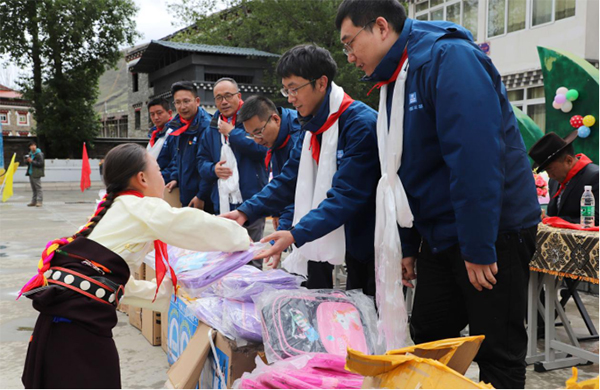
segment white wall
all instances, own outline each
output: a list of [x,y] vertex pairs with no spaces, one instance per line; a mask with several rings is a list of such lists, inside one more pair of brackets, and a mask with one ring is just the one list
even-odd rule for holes
[[[486,39],[490,44],[490,57],[502,75],[515,73],[527,70],[540,68],[537,46],[542,46],[550,48],[564,50],[586,59],[598,59],[598,5],[597,0],[579,0],[576,4],[575,16],[543,25],[496,37]],[[590,47],[594,45],[595,38],[595,50]],[[595,12],[591,9],[595,8]]]
[[[66,160],[52,159],[45,159],[45,177],[42,178],[42,183],[47,182],[80,182],[81,178],[82,159],[74,160],[70,159]],[[14,177],[14,182],[17,183],[29,182],[29,178],[26,174],[27,166],[21,162]],[[99,171],[99,159],[90,159],[91,175],[90,177],[92,182],[102,180]]]

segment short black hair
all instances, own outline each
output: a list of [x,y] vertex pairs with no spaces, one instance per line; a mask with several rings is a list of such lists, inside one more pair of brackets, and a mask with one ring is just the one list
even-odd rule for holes
[[[330,86],[337,72],[337,66],[329,51],[314,44],[303,44],[294,47],[282,55],[277,64],[276,68],[276,72],[279,77],[285,78],[296,76],[304,78],[308,80],[315,80],[324,75],[328,77],[328,86]],[[314,81],[312,85],[314,88]]]
[[399,33],[402,31],[405,22],[407,18],[406,11],[403,5],[397,0],[345,0],[339,5],[335,21],[336,27],[339,31],[343,22],[348,17],[356,27],[361,27],[366,26],[365,29],[370,32],[373,26],[368,23],[380,17],[385,18],[391,26],[393,30]]
[[194,97],[198,97],[197,88],[195,84],[189,81],[178,81],[173,84],[171,88],[171,92],[174,97],[175,93],[181,90],[185,90],[190,92],[192,93]]
[[239,111],[237,117],[240,122],[244,122],[256,116],[261,120],[267,120],[271,114],[278,113],[277,108],[273,102],[265,96],[259,95],[254,95],[245,100],[243,105]]
[[37,142],[33,140],[31,140],[30,142],[29,140],[28,146],[32,146],[33,145],[37,146]]
[[149,101],[147,105],[148,109],[149,109],[153,106],[159,105],[163,107],[166,111],[168,111],[172,108],[170,108],[170,104],[167,100],[167,99],[160,97],[153,99]]
[[213,90],[219,83],[226,81],[231,82],[239,92],[239,87],[237,83],[233,78],[229,77],[222,77],[215,82],[213,86]]

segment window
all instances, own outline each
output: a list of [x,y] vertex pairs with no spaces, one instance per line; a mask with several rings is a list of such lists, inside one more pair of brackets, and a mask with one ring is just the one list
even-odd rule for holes
[[132,90],[133,92],[137,92],[139,89],[139,75],[136,73],[132,73]]
[[527,0],[490,0],[488,7],[488,37],[492,37],[526,29]]
[[544,133],[546,126],[546,119],[544,85],[507,91],[507,93],[509,100],[512,104],[520,109],[532,119],[540,128]]
[[532,6],[531,25],[536,26],[570,17],[575,16],[576,0],[532,0]]
[[27,112],[18,112],[18,125],[22,125],[24,126],[29,124],[29,116]]
[[5,124],[9,124],[8,116],[8,112],[0,112],[0,123]]
[[137,130],[139,130],[141,126],[141,112],[140,110],[136,110],[134,120],[135,120],[134,127]]
[[415,5],[415,19],[425,21],[443,20],[452,22],[464,26],[472,33],[474,40],[477,40],[478,18],[478,6],[479,0],[426,0]]

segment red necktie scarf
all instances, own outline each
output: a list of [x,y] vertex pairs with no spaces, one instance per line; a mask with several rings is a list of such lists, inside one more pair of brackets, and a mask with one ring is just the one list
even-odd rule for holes
[[[272,158],[273,149],[271,147],[267,152],[265,159],[265,166],[268,173],[269,169],[270,162]],[[289,134],[288,135],[282,145],[277,148],[276,150],[279,150],[285,147],[289,141],[291,137]]]
[[172,132],[170,135],[173,136],[177,136],[185,132],[189,127],[192,122],[192,120],[187,120],[183,118],[180,115],[180,120],[184,125],[177,130]]
[[568,173],[564,181],[560,183],[560,187],[556,194],[552,197],[554,198],[558,197],[561,192],[565,189],[568,182],[580,171],[586,166],[592,162],[587,156],[581,153],[575,156],[579,158],[577,162],[571,169]]
[[[154,240],[155,258],[155,269],[156,273],[157,287],[153,301],[153,303],[156,299],[157,293],[167,271],[167,266],[168,266],[171,277],[175,291],[175,296],[177,293],[177,278],[175,273],[169,262],[167,248],[167,244],[159,240]],[[130,190],[119,193],[118,196],[125,195],[133,195],[141,198],[145,196],[138,191]],[[166,267],[165,262],[167,265]]]
[[310,142],[310,151],[311,149],[313,159],[315,160],[317,164],[319,163],[320,149],[320,145],[317,138],[317,135],[321,134],[328,130],[339,118],[342,114],[354,101],[348,94],[344,93],[343,99],[339,109],[336,113],[330,115],[326,121],[317,132],[313,133]]
[[[164,129],[164,124],[163,127],[158,128],[154,131],[152,132],[151,137],[149,142],[151,147],[153,147],[156,140],[157,135]],[[172,120],[172,117],[166,122],[167,123]]]
[[384,85],[390,84],[392,82],[396,81],[399,74],[404,65],[407,60],[407,49],[405,48],[402,55],[398,66],[390,79],[386,81],[382,81],[377,83],[371,88],[367,94],[368,96],[375,88],[379,89]]

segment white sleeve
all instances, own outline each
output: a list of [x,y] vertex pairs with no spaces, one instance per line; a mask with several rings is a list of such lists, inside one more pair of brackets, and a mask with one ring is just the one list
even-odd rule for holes
[[140,207],[136,214],[141,221],[147,225],[150,235],[166,243],[180,248],[198,251],[218,251],[229,252],[240,251],[249,249],[250,239],[246,229],[240,226],[234,221],[212,215],[198,209],[186,207],[182,208],[173,208],[163,199],[146,197],[145,200],[150,203],[147,207]]
[[171,294],[173,293],[173,285],[170,278],[165,277],[163,280],[156,296],[156,300],[152,303],[156,290],[156,278],[151,281],[137,280],[132,277],[130,277],[124,288],[124,294],[121,303],[162,312],[166,311],[169,307]]

